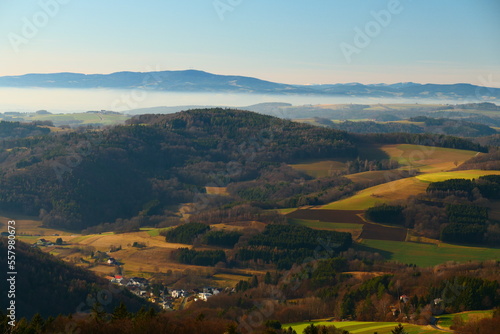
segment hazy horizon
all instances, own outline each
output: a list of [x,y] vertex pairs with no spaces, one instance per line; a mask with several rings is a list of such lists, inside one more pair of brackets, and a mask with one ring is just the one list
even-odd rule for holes
[[470,102],[478,102],[477,100],[423,99],[383,98],[313,95],[272,95],[268,94],[220,93],[165,92],[165,91],[92,88],[88,89],[62,88],[12,88],[0,87],[0,112],[16,111],[21,112],[34,112],[38,110],[47,110],[54,113],[72,113],[96,110],[106,110],[124,112],[133,109],[159,107],[188,106],[194,105],[203,106],[216,106],[243,107],[261,103],[282,102],[298,106],[302,105],[331,104],[375,104],[379,103],[436,104],[456,104]]

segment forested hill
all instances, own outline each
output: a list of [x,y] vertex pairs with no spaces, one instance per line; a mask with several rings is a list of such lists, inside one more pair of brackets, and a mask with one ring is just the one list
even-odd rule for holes
[[[54,316],[61,314],[72,314],[76,312],[90,312],[98,294],[102,303],[108,311],[112,311],[120,302],[124,302],[130,310],[136,311],[147,304],[143,299],[136,297],[126,289],[118,289],[114,286],[111,290],[108,282],[89,271],[72,266],[22,242],[17,240],[15,250],[17,275],[15,285],[16,316],[18,320],[22,317],[30,318],[36,313],[40,313],[43,317]],[[5,313],[7,298],[8,284],[5,273],[2,277],[0,285],[2,293],[2,309]],[[0,263],[7,264],[7,238],[1,237],[0,242]],[[104,301],[103,297],[109,298]]]
[[0,121],[0,138],[3,139],[18,138],[22,138],[32,136],[37,136],[47,134],[50,132],[50,128],[44,128],[32,123],[24,123],[16,122]]
[[206,185],[213,184],[223,186],[229,183],[254,179],[269,165],[311,158],[356,158],[357,150],[349,135],[340,131],[306,125],[245,111],[216,109],[186,111],[171,115],[143,115],[130,120],[129,124],[100,131],[71,132],[41,137],[2,141],[0,148],[0,209],[15,212],[41,216],[45,225],[77,230],[105,222],[113,222],[118,218],[163,214],[167,207],[181,203],[192,202],[198,192],[203,192]]

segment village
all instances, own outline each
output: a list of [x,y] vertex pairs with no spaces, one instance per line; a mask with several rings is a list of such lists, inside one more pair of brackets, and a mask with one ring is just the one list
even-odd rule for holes
[[[183,309],[189,302],[206,301],[211,297],[223,292],[228,293],[234,293],[236,290],[230,287],[223,288],[209,287],[204,287],[188,289],[174,289],[157,283],[153,284],[146,278],[137,276],[129,277],[122,274],[104,275],[109,282],[125,288],[137,296],[143,298],[165,310],[174,310]],[[101,251],[95,251],[90,255],[91,261],[80,258],[78,263],[86,265],[96,264],[105,265],[113,268],[115,272],[123,273],[123,263],[110,255],[117,249],[111,249],[107,252]],[[62,240],[57,239],[55,243],[40,237],[36,243],[32,244],[32,248],[39,247],[37,248],[51,247],[63,244]]]

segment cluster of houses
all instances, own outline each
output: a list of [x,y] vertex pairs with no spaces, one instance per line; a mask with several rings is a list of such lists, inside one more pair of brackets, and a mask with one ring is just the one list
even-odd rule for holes
[[[197,300],[205,301],[209,298],[222,292],[224,290],[211,287],[206,287],[199,289],[195,289],[189,290],[165,288],[159,293],[159,296],[155,296],[148,280],[144,278],[138,277],[125,278],[121,275],[117,275],[113,276],[105,276],[111,282],[125,287],[138,296],[149,300],[150,302],[159,304],[164,310],[172,310],[175,301],[179,299],[185,299],[188,301],[199,301]],[[224,291],[231,292],[231,289],[227,288]]]
[[43,238],[39,238],[36,243],[31,246],[33,247],[43,247],[54,246],[54,243]]

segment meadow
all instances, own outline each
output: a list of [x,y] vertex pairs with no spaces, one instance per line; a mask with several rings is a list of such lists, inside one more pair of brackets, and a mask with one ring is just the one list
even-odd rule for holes
[[500,248],[492,248],[474,247],[449,244],[440,242],[435,244],[395,241],[380,240],[364,239],[361,243],[361,245],[367,246],[373,249],[373,251],[380,250],[385,256],[387,260],[408,264],[415,264],[421,267],[426,267],[433,266],[450,261],[462,262],[473,261],[500,260]]
[[[306,322],[286,324],[281,327],[286,328],[292,327],[298,334],[301,334],[305,328],[311,324],[329,326],[333,326],[349,331],[349,333],[364,334],[372,334],[375,332],[382,334],[390,333],[399,324],[395,322],[371,322],[349,321],[340,322],[324,321],[313,321],[311,322]],[[422,326],[403,324],[404,327],[408,334],[432,334],[443,333],[440,330],[433,329],[429,326]]]
[[438,319],[438,326],[442,328],[449,329],[453,322],[453,318],[456,316],[460,316],[465,322],[472,320],[477,320],[485,318],[491,318],[493,314],[493,310],[488,310],[484,311],[469,311],[458,313],[441,315],[436,317]]

